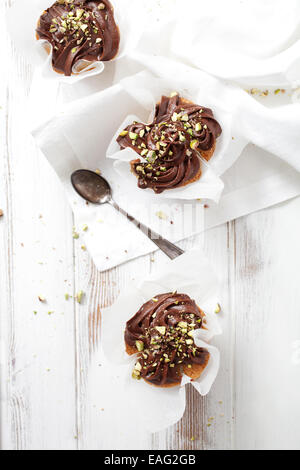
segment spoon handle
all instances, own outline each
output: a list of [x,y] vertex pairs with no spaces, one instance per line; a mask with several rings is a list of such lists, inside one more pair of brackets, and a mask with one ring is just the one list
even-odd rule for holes
[[137,220],[132,216],[122,209],[112,198],[109,202],[113,207],[126,217],[132,222],[154,243],[171,259],[175,259],[184,253],[184,251],[172,243],[162,237],[157,233],[149,228],[145,225]]

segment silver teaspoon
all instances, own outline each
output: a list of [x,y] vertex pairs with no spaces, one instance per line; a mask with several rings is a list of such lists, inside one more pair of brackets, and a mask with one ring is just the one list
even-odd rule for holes
[[112,191],[110,185],[103,177],[96,173],[89,170],[76,170],[71,176],[71,182],[76,192],[87,201],[94,204],[103,204],[108,203],[126,217],[148,236],[149,239],[153,241],[170,259],[174,259],[183,254],[185,252],[172,243],[165,239],[129,214],[120,207],[112,198]]

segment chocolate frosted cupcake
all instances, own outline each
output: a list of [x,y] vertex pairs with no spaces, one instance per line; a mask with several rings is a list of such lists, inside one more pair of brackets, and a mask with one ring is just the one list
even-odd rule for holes
[[143,379],[150,384],[161,387],[171,387],[180,385],[183,373],[194,380],[199,378],[208,363],[210,355],[208,351],[195,345],[192,332],[203,327],[203,320],[205,315],[188,295],[175,293],[165,293],[157,296],[144,304],[132,319],[127,322],[125,334],[126,351],[130,355],[137,353],[139,354],[132,376],[136,379]]
[[112,60],[118,53],[120,41],[120,37],[119,30],[114,18],[114,11],[110,1],[106,0],[101,1],[97,0],[92,1],[86,0],[57,0],[54,4],[43,13],[39,20],[37,30],[37,38],[46,40],[51,44],[53,49],[52,56],[52,63],[55,70],[67,76],[71,76],[74,65],[83,60],[91,62]]
[[161,193],[166,190],[181,187],[198,180],[201,175],[201,166],[199,155],[208,161],[214,153],[217,138],[221,135],[222,130],[219,124],[215,119],[212,110],[192,103],[174,93],[171,97],[162,97],[161,102],[157,104],[154,119],[151,124],[133,123],[120,133],[117,141],[122,149],[131,148],[143,158],[131,161],[132,172],[138,177],[138,186],[143,189],[150,188],[157,193]]

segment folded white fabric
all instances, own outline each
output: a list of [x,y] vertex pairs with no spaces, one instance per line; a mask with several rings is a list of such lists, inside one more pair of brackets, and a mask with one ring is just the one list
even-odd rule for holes
[[[293,119],[286,107],[270,110],[259,104],[239,88],[227,85],[204,73],[158,57],[149,64],[154,71],[167,78],[161,80],[146,72],[122,80],[120,84],[67,105],[57,116],[35,130],[34,135],[40,148],[53,166],[66,188],[75,214],[78,229],[87,223],[89,230],[83,234],[87,247],[99,270],[103,271],[128,260],[153,251],[153,244],[125,219],[110,207],[87,206],[74,192],[70,185],[70,176],[73,171],[81,167],[93,169],[99,168],[112,184],[114,195],[118,203],[148,226],[175,242],[204,230],[202,203],[195,200],[178,199],[178,193],[174,200],[137,188],[136,179],[127,179],[127,174],[114,170],[113,159],[105,157],[105,151],[111,144],[116,132],[131,112],[146,123],[153,106],[163,94],[178,89],[196,103],[212,108],[223,129],[223,133],[217,144],[216,152],[210,162],[211,185],[218,184],[219,176],[226,182],[225,193],[227,203],[221,198],[220,205],[216,206],[212,203],[207,211],[206,228],[259,208],[284,198],[291,197],[300,192],[300,176],[287,164],[265,154],[261,157],[237,159],[250,139],[268,151],[275,153],[299,170],[299,161],[296,153],[299,143],[300,106],[291,106]],[[189,186],[199,187],[199,195],[205,198],[205,191],[211,188],[201,188],[201,180]],[[240,197],[245,193],[245,199]]]
[[164,0],[164,8],[157,22],[153,22],[146,31],[138,48],[147,55],[156,54],[172,57],[184,63],[198,67],[216,76],[252,86],[265,86],[284,87],[300,85],[300,2],[296,0],[287,0],[283,3],[279,0],[212,0],[188,0],[184,2],[177,0]]
[[[126,419],[123,413],[134,414],[135,410],[143,408],[143,412],[139,417],[139,426],[151,432],[156,432],[177,422],[182,417],[185,407],[185,399],[184,386],[190,382],[202,396],[208,394],[219,370],[220,355],[216,347],[208,344],[214,337],[222,332],[214,312],[218,297],[219,281],[202,250],[197,249],[183,255],[162,267],[159,272],[154,272],[150,278],[136,284],[129,284],[120,295],[114,305],[103,312],[103,323],[102,327],[103,335],[101,344],[107,362],[101,360],[102,366],[97,375],[102,384],[101,401],[105,392],[105,384],[106,374],[118,376],[118,389],[110,391],[117,400],[113,400],[114,403],[122,401],[122,406],[117,406],[117,412]],[[128,356],[125,351],[124,334],[126,323],[140,308],[147,301],[157,295],[169,292],[175,292],[188,294],[206,314],[206,330],[198,329],[194,335],[196,345],[209,350],[210,358],[207,367],[199,379],[192,381],[187,376],[183,377],[181,386],[170,388],[159,388],[151,386],[143,381],[132,380],[132,372],[137,356]],[[118,391],[122,388],[122,398]]]

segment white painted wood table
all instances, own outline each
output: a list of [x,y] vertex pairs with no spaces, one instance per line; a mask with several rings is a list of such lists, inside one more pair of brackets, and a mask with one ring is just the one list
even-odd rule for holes
[[[111,421],[106,409],[96,407],[89,400],[88,380],[93,354],[99,344],[101,309],[114,301],[127,279],[138,272],[140,276],[147,275],[153,265],[149,255],[102,274],[98,273],[89,257],[72,238],[72,214],[56,175],[45,160],[40,158],[23,122],[23,113],[26,109],[31,70],[16,53],[5,33],[4,14],[11,1],[0,0],[0,43],[2,62],[0,81],[0,206],[5,215],[0,219],[0,361],[1,382],[0,449],[50,449],[285,449],[300,448],[300,217],[300,198],[242,218],[207,232],[204,237],[205,250],[217,269],[222,280],[222,312],[219,316],[225,333],[216,342],[222,353],[221,371],[209,396],[204,399],[189,388],[187,409],[182,421],[175,426],[155,435],[139,434],[118,427],[118,423]],[[85,301],[81,306],[73,300],[65,301],[65,292],[73,295],[81,289],[87,293]],[[197,237],[182,244],[185,249],[198,244]],[[164,255],[154,254],[154,264],[159,265]],[[38,300],[41,293],[48,302],[42,305]]]

